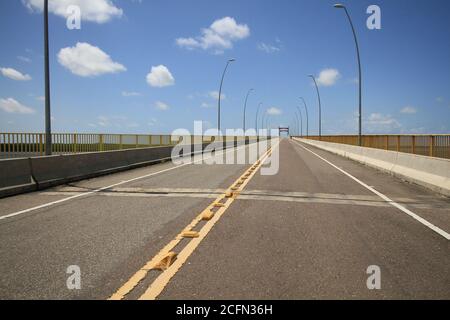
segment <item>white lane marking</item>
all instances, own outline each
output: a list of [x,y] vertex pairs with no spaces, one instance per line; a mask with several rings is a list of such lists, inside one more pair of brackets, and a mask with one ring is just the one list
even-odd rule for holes
[[366,188],[377,195],[384,200],[390,204],[394,207],[400,210],[424,225],[437,233],[448,240],[450,240],[450,234],[436,226],[431,223],[418,215],[399,204],[392,200],[388,197],[350,174],[314,152],[305,147],[301,143],[297,142],[299,146],[313,154],[336,169]]
[[227,151],[221,149],[221,153],[212,155],[206,158],[202,157],[200,159],[186,163],[173,167],[138,177],[131,179],[123,181],[107,186],[99,188],[94,190],[79,194],[66,198],[54,201],[37,206],[19,211],[9,214],[0,217],[0,221],[6,219],[10,218],[26,213],[58,204],[81,197],[86,196],[100,192],[104,190],[108,189],[131,182],[142,179],[146,178],[180,168],[189,165],[208,159],[229,153],[234,152],[239,149],[248,146],[246,145],[231,149]]

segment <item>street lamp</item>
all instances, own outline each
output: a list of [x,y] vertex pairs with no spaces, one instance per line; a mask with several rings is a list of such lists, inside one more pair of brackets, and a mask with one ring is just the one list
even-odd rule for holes
[[298,124],[294,123],[296,122],[294,120],[291,124],[291,126],[293,129],[289,131],[292,131],[292,134],[295,134],[297,132],[298,135]]
[[266,109],[262,117],[261,126],[261,127],[264,131],[265,128],[267,130],[268,129],[267,126],[269,114],[268,113],[268,109]]
[[306,137],[309,137],[309,119],[307,106],[305,101],[303,97],[300,97],[300,98],[303,102],[305,108],[306,114]]
[[52,148],[51,125],[50,100],[50,82],[49,59],[49,48],[48,15],[48,0],[44,0],[44,52],[45,68],[44,72],[45,80],[45,155],[52,155]]
[[270,133],[269,127],[270,123],[269,122],[270,115],[268,112],[267,115],[265,118],[265,127]]
[[297,133],[300,137],[302,134],[302,123],[301,123],[297,114],[297,112],[294,112],[295,117],[297,121]]
[[267,110],[263,113],[261,121],[261,129],[265,130],[264,129],[264,121],[266,114]]
[[246,125],[246,110],[248,98],[251,92],[255,90],[253,89],[254,88],[250,89],[247,93],[244,105],[243,122],[243,127],[244,135],[245,137]]
[[361,67],[360,54],[358,42],[356,32],[350,16],[348,12],[346,7],[342,4],[335,4],[334,7],[340,9],[344,9],[351,27],[353,34],[356,47],[357,59],[358,63],[359,81],[359,132],[358,136],[359,146],[362,146],[362,74]]
[[229,59],[226,64],[225,68],[222,75],[219,91],[218,102],[218,135],[220,135],[221,125],[220,119],[221,113],[221,95],[224,78],[227,70],[230,63],[236,61],[235,59]]
[[301,110],[297,105],[296,107],[299,113],[300,119],[300,134],[303,138],[303,118]]
[[321,131],[322,133],[321,126],[322,119],[321,114],[321,102],[320,95],[317,83],[315,78],[314,75],[308,75],[313,79],[316,89],[318,98],[319,108],[319,137],[321,140]]
[[302,113],[300,107],[296,106],[296,108],[298,111],[300,115],[301,125],[301,136],[303,136],[303,120]]
[[260,107],[264,104],[262,103],[263,102],[259,103],[257,110],[255,122],[255,127],[257,135],[259,135],[258,132],[258,118]]

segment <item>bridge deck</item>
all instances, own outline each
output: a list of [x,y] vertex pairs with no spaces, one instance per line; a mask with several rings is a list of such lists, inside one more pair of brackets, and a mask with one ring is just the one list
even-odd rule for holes
[[[381,198],[359,183],[320,158],[320,156],[445,232],[450,232],[450,203],[449,199],[338,156],[285,139],[280,142],[280,171],[273,176],[254,175],[237,198],[225,211],[199,245],[187,253],[187,259],[171,279],[160,279],[161,271],[151,271],[125,299],[140,298],[157,278],[161,291],[158,299],[272,299],[339,298],[450,298],[450,243],[443,236]],[[248,165],[213,165],[199,164],[176,167],[170,162],[157,165],[0,200],[0,298],[70,298],[107,299],[112,295],[174,238],[217,197],[247,170]],[[66,284],[68,265],[79,265],[82,273],[82,290],[68,290]],[[368,290],[366,269],[370,264],[381,267],[381,290]],[[184,239],[174,251],[180,252],[189,241]],[[113,186],[107,190],[96,192],[106,186]],[[43,205],[47,207],[25,211]]]

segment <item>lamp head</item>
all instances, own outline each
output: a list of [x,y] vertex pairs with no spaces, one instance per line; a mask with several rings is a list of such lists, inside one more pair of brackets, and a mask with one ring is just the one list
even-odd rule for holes
[[233,58],[231,59],[229,59],[228,62],[234,62],[237,60]]
[[338,4],[340,3],[336,4],[335,3],[334,7],[340,9],[342,9],[346,7],[342,4]]

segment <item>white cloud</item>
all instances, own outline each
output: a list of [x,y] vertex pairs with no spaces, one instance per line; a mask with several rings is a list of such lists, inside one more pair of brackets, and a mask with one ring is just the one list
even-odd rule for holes
[[31,114],[36,112],[32,109],[24,105],[23,105],[14,99],[12,98],[9,98],[5,99],[0,99],[0,109],[1,109],[6,112],[10,113]]
[[359,84],[359,78],[357,77],[354,78],[349,80],[348,82],[351,84]]
[[320,72],[318,79],[317,77],[317,82],[319,86],[330,86],[334,85],[341,76],[338,70],[336,69],[325,69]]
[[122,91],[122,93],[121,93],[123,97],[130,97],[141,96],[141,93],[137,92],[134,92]]
[[257,45],[257,48],[260,50],[270,54],[271,53],[275,53],[281,51],[281,48],[274,45],[268,44],[262,42]]
[[423,134],[427,132],[425,131],[427,131],[425,127],[420,127],[416,128],[411,128],[406,131],[410,134]]
[[403,108],[400,111],[401,113],[406,114],[413,114],[417,113],[417,109],[413,107],[409,106],[407,106]]
[[437,103],[443,103],[444,102],[444,98],[442,97],[437,97],[436,100]]
[[394,131],[398,131],[402,126],[397,120],[390,115],[386,115],[379,113],[371,113],[365,121],[365,130],[370,133],[391,133]]
[[163,102],[159,101],[157,101],[156,103],[155,101],[155,106],[158,110],[165,111],[169,109],[170,108],[169,105]]
[[163,65],[158,65],[160,66],[152,66],[151,71],[146,77],[147,81],[148,84],[153,87],[160,87],[158,88],[164,87],[171,86],[175,84],[175,80],[171,73],[167,67]]
[[27,57],[21,56],[17,56],[18,59],[22,61],[27,63],[31,63],[31,59]]
[[131,121],[125,116],[99,116],[98,118],[97,116],[97,121],[95,124],[91,123],[90,122],[89,126],[96,127],[96,126],[105,127],[128,128],[134,128],[139,127],[139,124],[135,122]]
[[23,74],[20,72],[12,68],[0,68],[0,70],[3,75],[4,76],[13,80],[20,81],[28,81],[32,79],[28,74]]
[[178,46],[186,48],[190,50],[196,49],[211,50],[218,54],[223,53],[224,50],[232,48],[235,41],[241,40],[247,38],[250,34],[250,28],[245,24],[238,24],[234,18],[229,17],[225,17],[215,21],[207,28],[202,29],[201,35],[194,38],[193,37],[176,39],[176,43]]
[[272,107],[268,109],[267,112],[268,115],[281,115],[282,113],[281,109],[274,107]]
[[126,124],[126,127],[131,128],[137,128],[141,126],[136,122],[130,122]]
[[202,109],[203,108],[210,108],[214,106],[208,103],[204,102],[201,104]]
[[97,124],[100,126],[105,127],[110,126],[110,122],[108,118],[104,116],[100,116],[99,115]]
[[[120,18],[123,14],[123,10],[115,6],[112,1],[108,0],[59,0],[55,1],[49,1],[49,12],[62,17],[66,18],[71,14],[67,12],[67,8],[71,5],[75,5],[81,8],[81,19],[87,21],[99,23],[104,23],[109,21],[113,18]],[[44,0],[22,0],[23,4],[32,12],[43,12]]]
[[[219,92],[217,91],[210,91],[208,94],[209,97],[215,100],[218,100],[219,98]],[[225,100],[226,99],[226,95],[223,93],[220,94],[221,100]]]
[[155,118],[151,118],[148,124],[148,125],[152,127],[157,125],[158,124],[158,120]]
[[58,54],[58,62],[63,66],[68,69],[74,74],[84,77],[91,77],[109,73],[114,73],[126,71],[126,68],[122,65],[111,60],[110,56],[99,48],[86,43],[77,43],[75,47],[67,47],[60,50]]
[[39,96],[35,98],[37,99],[36,100],[45,102],[45,96]]

